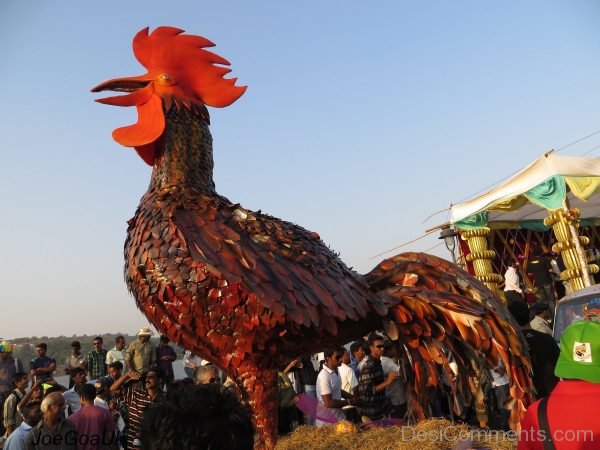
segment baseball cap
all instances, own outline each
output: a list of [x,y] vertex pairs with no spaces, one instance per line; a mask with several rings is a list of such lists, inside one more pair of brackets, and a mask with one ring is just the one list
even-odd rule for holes
[[103,392],[107,389],[109,389],[112,383],[110,381],[107,377],[103,377],[96,380],[95,383],[96,394],[99,394]]
[[556,377],[585,380],[596,383],[600,383],[600,323],[585,320],[575,322],[570,325],[564,330],[560,343],[560,353],[555,370]]

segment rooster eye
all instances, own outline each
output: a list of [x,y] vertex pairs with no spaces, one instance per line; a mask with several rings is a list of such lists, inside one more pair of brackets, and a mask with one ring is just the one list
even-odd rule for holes
[[168,74],[161,74],[159,78],[163,80],[169,80],[170,78]]

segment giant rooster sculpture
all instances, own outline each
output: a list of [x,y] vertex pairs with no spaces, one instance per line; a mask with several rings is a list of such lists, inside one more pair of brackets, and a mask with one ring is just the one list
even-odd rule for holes
[[212,143],[207,106],[224,107],[236,101],[247,89],[224,77],[230,71],[227,60],[204,49],[215,44],[202,37],[185,34],[178,28],[160,27],[149,33],[148,28],[141,30],[132,41],[136,59],[149,71],[141,76],[113,79],[97,86],[92,91],[118,91],[126,94],[97,100],[112,105],[137,107],[138,123],[113,131],[116,142],[135,149],[142,159],[153,168],[150,185],[129,225],[125,251],[125,280],[138,305],[151,323],[171,340],[217,365],[233,380],[241,396],[252,408],[257,432],[257,447],[274,448],[277,428],[277,366],[298,355],[321,351],[324,347],[346,343],[369,332],[384,329],[387,335],[401,346],[404,360],[412,369],[409,374],[411,416],[417,419],[430,415],[429,404],[422,394],[426,389],[441,388],[444,379],[451,384],[450,399],[456,414],[463,415],[468,407],[476,407],[481,414],[486,373],[502,361],[511,379],[511,423],[516,426],[531,398],[530,366],[520,340],[498,299],[477,280],[443,259],[419,253],[402,254],[386,260],[365,276],[350,269],[320,239],[318,235],[296,225],[259,212],[250,211],[218,194],[213,181]]

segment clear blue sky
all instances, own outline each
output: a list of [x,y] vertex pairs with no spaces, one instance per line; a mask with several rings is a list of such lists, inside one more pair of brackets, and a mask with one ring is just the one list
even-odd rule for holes
[[[95,104],[89,88],[110,78],[143,73],[130,48],[134,33],[146,26],[172,25],[206,37],[217,44],[215,51],[229,60],[240,83],[249,86],[247,93],[231,107],[212,111],[216,189],[231,200],[315,230],[350,265],[365,273],[379,261],[370,257],[414,238],[447,218],[443,213],[422,224],[430,214],[464,198],[524,166],[548,149],[560,147],[600,129],[600,4],[596,1],[338,1],[122,2],[42,2],[3,0],[0,5],[2,130],[0,176],[2,200],[0,279],[2,306],[0,337],[134,331],[146,323],[125,288],[122,272],[126,224],[147,187],[151,170],[132,151],[116,144],[109,135],[114,128],[134,122],[136,111]],[[600,134],[566,150],[564,154],[582,154],[600,144]],[[403,249],[425,251],[440,242],[431,236]],[[446,248],[438,247],[431,252],[446,257]]]

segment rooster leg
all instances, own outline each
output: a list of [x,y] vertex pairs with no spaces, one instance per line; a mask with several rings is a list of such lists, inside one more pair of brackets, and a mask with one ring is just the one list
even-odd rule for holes
[[243,361],[237,369],[235,379],[243,401],[249,405],[252,411],[256,431],[255,450],[271,450],[275,448],[277,436],[277,419],[278,397],[277,370],[274,363],[268,365],[263,361],[258,362],[248,358]]

